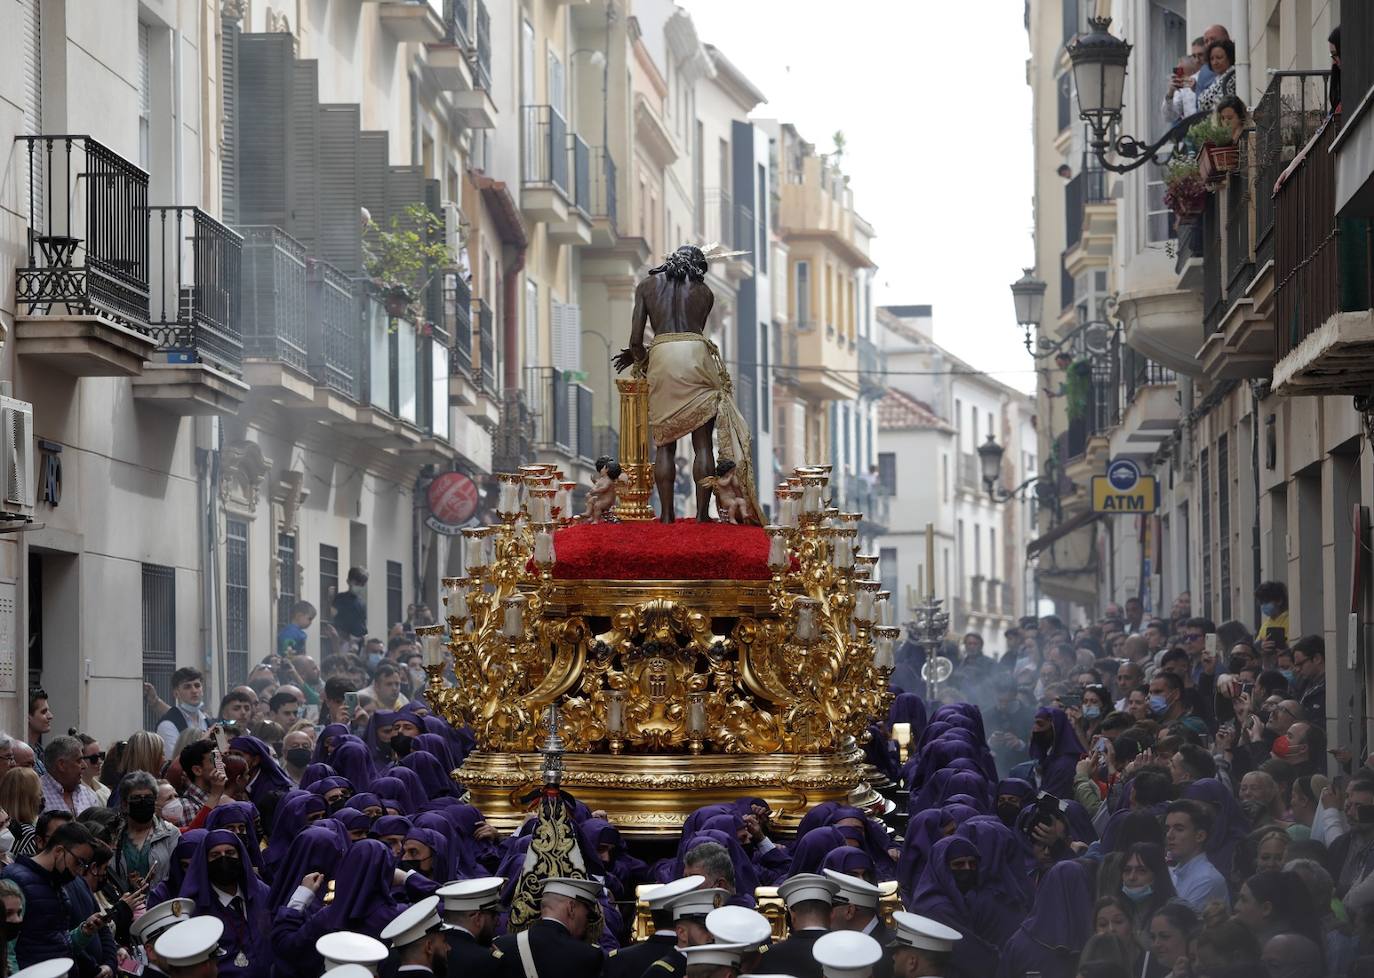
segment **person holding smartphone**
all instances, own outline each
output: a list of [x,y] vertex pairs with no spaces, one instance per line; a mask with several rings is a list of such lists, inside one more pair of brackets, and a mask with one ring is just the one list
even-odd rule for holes
[[1275,660],[1278,652],[1287,648],[1287,638],[1290,621],[1287,586],[1282,581],[1263,581],[1255,590],[1254,596],[1262,616],[1257,634],[1261,639],[1261,651],[1265,670],[1275,668]]

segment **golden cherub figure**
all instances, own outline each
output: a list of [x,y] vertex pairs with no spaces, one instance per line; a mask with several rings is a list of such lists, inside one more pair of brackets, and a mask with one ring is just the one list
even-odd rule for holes
[[718,462],[715,475],[702,479],[700,484],[709,488],[714,492],[720,519],[731,523],[740,524],[750,522],[750,509],[747,499],[741,491],[738,479],[735,473],[736,463],[729,459],[723,459]]
[[598,465],[599,477],[588,494],[586,518],[588,522],[595,523],[604,522],[616,500],[618,484],[622,470],[618,462],[609,459],[603,466]]

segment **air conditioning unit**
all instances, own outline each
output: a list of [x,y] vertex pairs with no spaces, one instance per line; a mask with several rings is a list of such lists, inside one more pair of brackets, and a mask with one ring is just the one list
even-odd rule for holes
[[35,495],[34,473],[33,404],[5,396],[0,396],[0,495],[0,512],[9,517],[31,517],[34,509]]

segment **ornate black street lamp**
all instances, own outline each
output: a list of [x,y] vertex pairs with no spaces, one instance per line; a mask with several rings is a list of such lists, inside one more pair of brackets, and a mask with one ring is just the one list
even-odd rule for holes
[[989,433],[985,442],[977,448],[982,479],[990,501],[999,504],[1015,499],[1024,498],[1024,493],[1033,487],[1037,499],[1041,505],[1048,506],[1055,512],[1057,523],[1059,510],[1059,490],[1052,463],[1047,461],[1045,473],[1031,476],[1011,490],[1004,489],[1001,485],[1001,465],[1004,453],[1003,447],[996,442],[994,435]]
[[[1109,138],[1109,133],[1121,121],[1126,68],[1133,45],[1108,33],[1111,17],[1094,17],[1089,19],[1090,31],[1076,35],[1065,47],[1071,63],[1075,90],[1079,105],[1079,117],[1089,125],[1092,133],[1091,147],[1102,168],[1124,174],[1149,162],[1164,163],[1172,156],[1191,125],[1209,115],[1206,110],[1177,121],[1157,142],[1146,144],[1129,134]],[[1106,155],[1110,152],[1131,162],[1123,163],[1108,162]],[[1167,145],[1170,151],[1162,157],[1157,154]]]

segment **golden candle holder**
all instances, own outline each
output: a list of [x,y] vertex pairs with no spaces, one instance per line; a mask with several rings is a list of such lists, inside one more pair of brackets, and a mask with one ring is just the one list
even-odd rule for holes
[[620,419],[619,446],[623,485],[618,488],[614,512],[622,522],[646,522],[655,518],[649,500],[654,487],[649,451],[648,380],[641,377],[616,379],[616,386],[620,396]]

